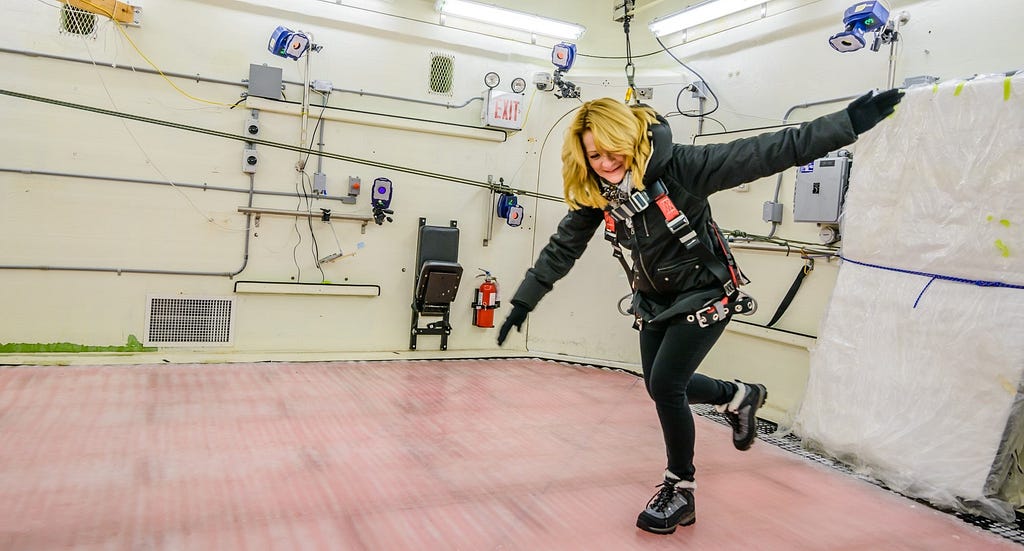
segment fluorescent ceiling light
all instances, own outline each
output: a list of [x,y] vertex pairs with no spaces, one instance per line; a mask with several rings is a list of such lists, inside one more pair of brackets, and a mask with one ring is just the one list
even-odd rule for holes
[[655,19],[649,23],[649,29],[658,37],[670,34],[708,22],[759,5],[764,4],[767,0],[709,0],[691,6],[677,13]]
[[457,17],[486,23],[498,26],[521,30],[540,35],[573,40],[577,40],[585,30],[584,26],[481,3],[465,0],[438,0],[435,7],[440,13]]

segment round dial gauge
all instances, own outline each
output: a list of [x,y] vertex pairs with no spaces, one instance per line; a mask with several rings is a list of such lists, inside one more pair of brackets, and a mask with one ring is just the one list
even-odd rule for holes
[[526,82],[523,78],[517,77],[511,83],[511,88],[513,92],[518,93],[522,93],[526,88]]
[[487,87],[492,89],[496,87],[499,83],[500,79],[499,75],[495,72],[492,71],[487,73],[484,77],[484,82]]

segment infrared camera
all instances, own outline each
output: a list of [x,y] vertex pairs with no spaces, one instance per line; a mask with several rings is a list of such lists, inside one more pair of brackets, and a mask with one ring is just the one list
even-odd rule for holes
[[889,10],[878,1],[869,1],[856,4],[845,11],[843,21],[846,27],[844,31],[830,37],[830,45],[839,52],[851,52],[863,48],[866,44],[864,37],[866,33],[880,31],[886,24],[889,17]]
[[301,32],[292,31],[283,26],[278,26],[272,34],[268,44],[268,49],[271,53],[280,57],[297,60],[311,47],[311,42],[308,36]]
[[382,225],[384,221],[393,222],[393,218],[389,216],[395,212],[390,208],[392,199],[393,187],[390,179],[381,177],[374,180],[371,197],[371,204],[374,220],[377,225]]

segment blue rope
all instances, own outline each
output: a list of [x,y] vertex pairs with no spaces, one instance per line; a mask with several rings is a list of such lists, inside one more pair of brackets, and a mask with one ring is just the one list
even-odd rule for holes
[[1024,290],[1024,285],[1011,284],[997,281],[974,280],[945,275],[897,268],[856,261],[848,258],[840,254],[839,257],[843,260],[857,265],[901,273],[926,277],[930,278],[928,282],[919,294],[912,308],[916,308],[924,293],[936,279],[984,287],[998,287]]

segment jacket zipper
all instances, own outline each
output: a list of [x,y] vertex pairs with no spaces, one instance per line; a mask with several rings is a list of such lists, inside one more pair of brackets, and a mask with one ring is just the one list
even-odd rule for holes
[[[656,291],[658,290],[657,286],[649,274],[643,261],[643,257],[642,248],[637,240],[636,250],[637,254],[637,263],[640,267],[640,271],[649,283],[651,288]],[[646,237],[650,237],[650,233],[647,227],[646,220],[642,215],[640,217],[643,224]],[[632,226],[631,222],[628,226]]]

